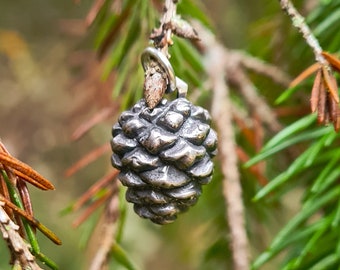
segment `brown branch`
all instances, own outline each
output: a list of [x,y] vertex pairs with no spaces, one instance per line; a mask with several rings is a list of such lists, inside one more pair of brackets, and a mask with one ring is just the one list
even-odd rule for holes
[[2,236],[6,241],[11,252],[13,256],[14,262],[13,260],[13,265],[20,265],[22,269],[42,270],[39,266],[35,261],[35,257],[34,257],[29,250],[29,247],[22,238],[18,232],[19,227],[10,219],[3,207],[4,203],[0,201],[0,229]]
[[[338,132],[340,125],[339,108],[338,106],[339,102],[338,89],[335,78],[332,72],[332,68],[338,70],[340,64],[337,60],[337,58],[332,56],[326,52],[323,51],[318,41],[313,34],[306,23],[304,17],[300,15],[290,0],[279,0],[282,9],[287,13],[291,20],[294,27],[295,27],[301,32],[303,37],[307,44],[313,51],[315,58],[319,65],[313,65],[301,74],[293,81],[295,83],[309,75],[314,69],[321,70],[322,75],[320,84],[318,81],[318,75],[316,77],[312,91],[312,100],[311,108],[314,112],[317,107],[318,118],[318,122],[326,125],[332,123],[336,132]],[[317,96],[317,90],[319,93],[319,99]]]
[[249,257],[248,242],[245,225],[245,218],[240,179],[236,146],[232,122],[231,105],[229,98],[229,90],[225,82],[226,61],[227,57],[225,51],[207,31],[201,31],[200,36],[204,42],[205,52],[205,67],[208,74],[211,86],[213,90],[212,115],[218,127],[219,139],[219,153],[221,160],[222,171],[225,178],[223,181],[223,193],[226,204],[226,216],[228,221],[230,232],[230,238],[234,269],[237,270],[249,270]]
[[200,30],[199,32],[202,42],[203,51],[205,54],[205,67],[210,81],[211,87],[214,92],[212,104],[212,114],[218,128],[219,136],[219,149],[222,171],[225,178],[223,182],[223,192],[227,210],[226,214],[230,230],[230,243],[233,256],[233,269],[240,270],[249,270],[249,248],[245,225],[245,218],[239,172],[237,164],[238,162],[238,153],[235,141],[231,115],[235,113],[235,109],[229,98],[229,93],[228,82],[235,84],[240,91],[253,113],[262,122],[266,123],[269,128],[276,132],[280,130],[281,126],[273,111],[259,94],[256,88],[249,79],[245,73],[244,68],[252,69],[256,72],[271,78],[277,83],[287,86],[290,80],[288,76],[280,70],[259,60],[236,51],[226,49],[219,44],[214,37],[199,25],[195,23],[195,28]]
[[164,55],[169,56],[168,51],[168,47],[173,43],[171,39],[172,30],[170,26],[171,24],[172,19],[176,16],[177,1],[173,0],[165,0],[165,2],[163,10],[163,15],[161,19],[160,20],[160,27],[156,29],[154,29],[150,36],[150,40],[151,38],[154,42],[154,46],[157,48],[160,48]]
[[[224,66],[228,82],[235,83],[249,106],[251,111],[255,112],[260,119],[273,131],[275,132],[279,131],[282,127],[277,118],[274,112],[267,103],[263,97],[259,95],[257,89],[249,79],[244,70],[244,67],[251,69],[255,72],[265,75],[270,78],[272,78],[274,82],[287,86],[290,80],[288,75],[278,68],[246,54],[234,50],[230,50],[221,46],[224,56],[228,61],[225,62]],[[203,51],[206,49],[206,43],[213,37],[207,37],[206,32],[198,22],[192,22],[199,33],[202,40],[201,44],[198,45],[203,47]],[[235,112],[233,104],[231,106],[232,111]]]
[[275,132],[279,131],[282,127],[272,110],[265,101],[258,93],[255,87],[240,67],[232,67],[227,70],[228,78],[235,83],[236,83],[246,101],[249,105],[260,118],[263,122],[267,124],[270,129]]
[[113,188],[113,192],[106,206],[104,217],[104,220],[101,227],[101,241],[93,259],[92,260],[89,270],[103,270],[107,264],[108,259],[113,247],[115,242],[116,222],[119,216],[119,205],[118,188],[118,184],[117,180],[112,182]]
[[149,38],[154,41],[154,47],[161,49],[164,54],[168,56],[168,47],[173,44],[171,37],[172,33],[179,37],[187,39],[195,40],[199,40],[199,38],[196,30],[192,27],[190,23],[182,19],[180,16],[176,15],[176,11],[177,5],[178,0],[165,0],[165,4],[163,10],[163,15],[160,21],[160,28],[154,29]]
[[270,78],[275,82],[285,87],[286,87],[290,84],[291,79],[288,75],[279,68],[276,66],[267,63],[258,58],[252,56],[243,52],[235,52],[237,51],[233,52],[233,53],[238,55],[240,63],[245,67],[259,74],[262,74],[269,78]]
[[323,51],[318,41],[313,34],[310,29],[308,25],[306,24],[305,19],[296,9],[292,3],[288,0],[279,0],[281,7],[288,15],[291,19],[293,26],[295,27],[302,33],[303,37],[310,48],[312,49],[315,56],[316,61],[325,66],[329,66],[327,60],[323,57],[322,52]]
[[99,270],[108,269],[104,267],[108,265],[107,264],[108,256],[111,251],[112,246],[115,241],[114,235],[115,233],[116,227],[114,223],[108,223],[103,226],[102,231],[103,235],[105,235],[105,237],[103,237],[99,247],[93,259],[89,268],[89,270]]

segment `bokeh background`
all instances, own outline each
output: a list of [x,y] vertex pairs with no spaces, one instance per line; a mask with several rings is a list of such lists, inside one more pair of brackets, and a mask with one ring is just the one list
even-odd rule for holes
[[[112,119],[97,126],[81,139],[76,141],[71,140],[72,134],[83,122],[110,101],[110,82],[101,81],[100,66],[97,61],[93,44],[94,28],[86,29],[84,19],[92,3],[88,0],[79,1],[63,0],[46,1],[40,0],[27,1],[23,0],[14,1],[0,0],[0,137],[12,155],[27,163],[53,182],[56,187],[55,191],[43,192],[30,187],[36,217],[54,231],[63,241],[63,246],[55,246],[38,233],[42,251],[58,263],[61,270],[86,269],[91,252],[86,247],[88,232],[93,225],[90,221],[76,229],[72,227],[72,223],[79,213],[70,213],[62,216],[62,211],[73,202],[110,167],[109,153],[71,177],[65,177],[65,171],[83,155],[97,146],[109,141],[111,128],[116,119]],[[223,200],[221,193],[221,183],[214,182],[203,191],[210,196],[202,196],[197,206],[181,218],[185,224],[195,224],[194,228],[175,223],[164,228],[157,227],[137,217],[129,210],[123,243],[137,264],[144,269],[198,269],[202,258],[202,252],[209,245],[213,254],[211,262],[199,269],[227,269],[227,240],[216,233],[207,229],[213,221],[220,228],[226,228],[223,206],[219,209],[214,208]],[[257,1],[235,0],[209,0],[204,2],[205,8],[217,31],[218,37],[228,48],[247,49],[255,36],[254,31],[259,20],[267,16],[268,9],[274,1],[264,1],[259,5]],[[8,265],[9,256],[3,241],[0,241],[0,269],[10,269]],[[260,231],[257,237],[262,248],[268,241],[270,232]],[[281,220],[272,223],[273,231],[276,231]],[[292,206],[287,206],[288,211],[294,211],[294,201],[290,200]],[[276,54],[271,60],[278,62],[281,56]]]

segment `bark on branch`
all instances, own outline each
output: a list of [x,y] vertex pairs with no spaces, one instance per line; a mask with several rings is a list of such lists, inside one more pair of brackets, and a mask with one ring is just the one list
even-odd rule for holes
[[204,35],[200,35],[204,44],[205,50],[205,65],[209,78],[210,85],[213,90],[212,115],[217,125],[217,129],[219,134],[219,154],[221,159],[222,171],[224,176],[223,185],[223,194],[226,201],[226,215],[230,231],[230,237],[234,268],[236,270],[249,270],[249,258],[248,241],[245,226],[245,218],[240,177],[238,167],[238,160],[236,150],[236,144],[234,135],[234,131],[232,123],[232,110],[229,95],[229,89],[225,81],[226,67],[226,56],[224,48],[221,47],[212,36],[205,32]]

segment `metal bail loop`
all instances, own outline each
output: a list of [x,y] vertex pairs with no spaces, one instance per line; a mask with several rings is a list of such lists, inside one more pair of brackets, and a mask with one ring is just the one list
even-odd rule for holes
[[168,59],[161,51],[156,49],[156,48],[151,47],[147,47],[143,52],[141,56],[141,61],[144,71],[146,71],[150,68],[150,64],[152,60],[157,62],[166,73],[168,78],[169,84],[169,88],[167,89],[167,93],[171,93],[175,91],[177,88],[178,92],[178,97],[185,97],[187,93],[188,87],[188,85],[182,80],[175,76],[175,74],[171,64]]
[[181,98],[185,98],[187,94],[188,88],[188,84],[184,81],[181,79],[177,77],[176,77],[177,93],[177,97]]

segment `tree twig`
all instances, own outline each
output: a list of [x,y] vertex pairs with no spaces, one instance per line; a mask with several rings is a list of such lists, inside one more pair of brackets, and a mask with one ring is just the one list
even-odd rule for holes
[[[282,127],[276,116],[274,111],[270,107],[262,96],[260,96],[256,88],[250,80],[244,70],[246,68],[250,69],[257,73],[265,75],[270,78],[275,82],[284,86],[288,86],[290,80],[289,76],[277,67],[273,65],[264,62],[259,59],[236,50],[231,50],[222,46],[219,48],[223,51],[224,57],[229,60],[227,62],[224,58],[225,65],[224,63],[225,72],[229,82],[235,84],[249,106],[251,111],[255,111],[263,123],[267,124],[270,130],[276,132],[282,128]],[[202,40],[198,46],[203,46],[203,51],[207,46],[207,42],[212,39],[212,35],[208,35],[207,31],[197,22],[193,22],[194,26],[198,31]],[[219,61],[223,62],[222,57]]]
[[178,0],[165,0],[164,11],[163,15],[160,21],[160,28],[154,29],[149,38],[154,41],[154,46],[160,49],[165,55],[169,57],[168,51],[168,47],[173,44],[171,37],[172,33],[180,37],[188,39],[197,40],[199,39],[196,31],[191,25],[191,24],[184,20],[179,16],[176,13],[177,4]]
[[246,101],[250,106],[257,114],[260,118],[262,122],[266,123],[271,130],[277,133],[282,127],[276,117],[274,113],[262,97],[258,94],[256,89],[244,72],[240,67],[233,67],[231,70],[227,71],[229,75],[231,81],[237,84],[242,94]]
[[35,257],[31,253],[28,246],[25,242],[20,235],[18,231],[19,227],[10,219],[3,207],[4,203],[0,202],[0,230],[4,239],[6,240],[9,248],[12,254],[14,259],[13,264],[20,265],[22,269],[43,270],[39,266],[35,261]]
[[163,53],[167,56],[169,56],[168,51],[168,47],[173,43],[171,39],[172,30],[171,23],[172,19],[176,16],[177,1],[175,0],[165,0],[165,4],[163,10],[163,15],[161,19],[160,20],[160,27],[156,29],[154,29],[150,36],[150,40],[151,38],[154,42],[154,46],[157,48],[160,48]]
[[248,69],[252,70],[257,73],[260,74],[267,76],[269,78],[271,78],[274,82],[279,84],[285,87],[289,87],[288,86],[291,81],[291,78],[284,72],[281,69],[274,65],[269,64],[265,62],[260,59],[250,55],[243,52],[233,51],[234,54],[238,55],[240,63],[245,67]]
[[238,160],[236,150],[236,146],[232,122],[231,105],[229,97],[229,90],[225,81],[226,59],[227,59],[224,48],[218,44],[214,38],[206,30],[203,37],[200,33],[205,49],[205,65],[213,92],[212,111],[212,115],[218,127],[219,139],[219,154],[221,159],[222,171],[225,178],[223,181],[223,192],[226,204],[226,216],[228,221],[230,232],[230,238],[234,269],[237,270],[249,270],[249,258],[248,241],[245,226],[245,217],[244,210],[238,165]]
[[327,60],[323,57],[322,53],[322,49],[318,41],[313,34],[310,29],[308,25],[306,24],[305,19],[296,9],[290,0],[279,0],[281,7],[288,15],[290,17],[294,27],[295,27],[302,33],[303,37],[310,48],[312,49],[315,56],[316,61],[323,65],[328,66],[329,66]]
[[111,196],[106,206],[104,216],[104,220],[101,226],[101,235],[105,237],[101,237],[101,241],[89,268],[89,270],[103,270],[107,265],[109,256],[113,246],[115,242],[116,222],[118,218],[119,214],[119,205],[118,190],[118,185],[117,181],[112,181],[114,191]]

